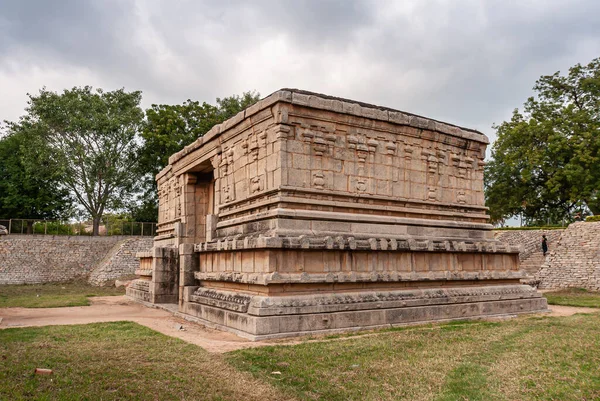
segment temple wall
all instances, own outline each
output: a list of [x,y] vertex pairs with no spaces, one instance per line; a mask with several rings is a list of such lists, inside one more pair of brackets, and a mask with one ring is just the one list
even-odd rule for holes
[[[163,171],[158,177],[159,195],[159,208],[158,241],[161,246],[177,246],[181,243],[191,243],[209,240],[215,231],[217,222],[216,216],[241,209],[247,208],[248,203],[254,203],[266,194],[279,188],[282,174],[281,165],[282,153],[278,139],[280,134],[274,121],[274,110],[266,109],[246,120],[240,119],[221,126],[198,140],[203,143],[204,151],[191,153]],[[167,241],[174,236],[180,238],[179,242]]]
[[450,207],[465,209],[470,206],[484,207],[483,184],[483,159],[485,151],[485,144],[423,129],[360,117],[347,115],[340,116],[328,111],[310,109],[296,105],[288,105],[288,124],[293,128],[286,140],[286,156],[283,163],[287,170],[281,185],[301,189],[310,189],[318,191],[333,191],[344,195],[388,198],[398,202],[415,201],[417,205],[428,205],[435,209]]

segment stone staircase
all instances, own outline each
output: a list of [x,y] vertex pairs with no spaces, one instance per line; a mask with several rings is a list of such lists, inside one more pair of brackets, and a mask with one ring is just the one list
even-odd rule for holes
[[[525,271],[530,276],[537,274],[546,260],[543,255],[541,247],[542,235],[546,235],[550,252],[555,249],[562,235],[565,230],[561,229],[556,230],[510,230],[502,231],[500,230],[495,232],[495,238],[504,243],[514,246],[518,246],[520,250],[519,256],[521,269]],[[548,257],[549,253],[545,256]]]
[[570,287],[583,288],[593,291],[600,291],[600,222],[579,222],[570,224],[555,247],[551,249],[549,257],[537,273],[535,279],[540,283],[539,288],[545,289],[566,288]]
[[547,257],[545,257],[541,251],[539,251],[530,254],[527,258],[522,261],[520,265],[522,270],[524,270],[529,276],[533,276],[538,273],[540,269],[545,262]]
[[[579,222],[570,224],[565,230],[501,230],[495,231],[495,238],[509,245],[520,246],[520,266],[530,278],[522,280],[528,284],[537,286],[541,289],[552,289],[574,287],[587,289],[593,291],[600,291],[600,222]],[[541,243],[542,235],[547,235],[549,251],[544,259],[541,249]]]

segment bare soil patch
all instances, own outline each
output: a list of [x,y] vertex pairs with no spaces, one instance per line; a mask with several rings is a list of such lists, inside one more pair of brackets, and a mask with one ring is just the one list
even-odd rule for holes
[[[146,307],[135,302],[125,296],[92,297],[90,306],[52,308],[35,309],[27,308],[0,308],[0,328],[83,324],[122,321],[132,321],[169,336],[174,337],[199,346],[210,352],[222,353],[245,348],[273,345],[273,342],[252,342],[230,333],[215,330],[174,317],[170,312],[164,310]],[[179,325],[183,326],[183,330],[177,329]]]

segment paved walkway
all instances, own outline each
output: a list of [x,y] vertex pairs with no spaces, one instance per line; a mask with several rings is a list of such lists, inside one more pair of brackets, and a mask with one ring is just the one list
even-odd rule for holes
[[[127,321],[132,321],[169,336],[175,337],[187,342],[200,346],[210,352],[222,353],[245,348],[265,346],[277,344],[295,344],[301,341],[297,339],[253,342],[239,337],[232,333],[215,330],[174,317],[169,311],[147,307],[133,301],[125,296],[110,296],[108,297],[91,297],[92,306],[52,308],[0,308],[0,328],[82,324],[102,322]],[[600,312],[600,309],[550,305],[551,311],[550,316],[568,316],[577,313],[587,313]],[[179,326],[185,328],[180,331]]]

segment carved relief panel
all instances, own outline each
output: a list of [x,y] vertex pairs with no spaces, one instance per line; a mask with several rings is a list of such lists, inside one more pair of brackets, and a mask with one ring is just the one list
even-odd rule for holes
[[182,199],[182,189],[176,177],[172,177],[158,186],[159,210],[159,222],[162,223],[171,221],[181,216],[181,212],[182,208],[181,203]]

